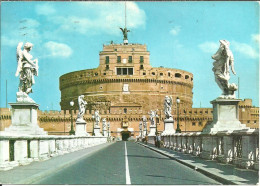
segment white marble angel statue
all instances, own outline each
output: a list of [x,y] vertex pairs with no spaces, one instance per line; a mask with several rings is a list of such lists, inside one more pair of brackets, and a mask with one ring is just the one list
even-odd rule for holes
[[170,96],[165,96],[164,107],[164,111],[166,119],[171,119],[172,117],[171,111],[172,103],[172,97]]
[[100,121],[99,111],[97,109],[94,114],[95,118],[95,125],[98,126]]
[[83,117],[85,113],[87,102],[83,99],[84,97],[84,95],[81,95],[78,97],[79,111],[77,118],[77,122],[85,122],[83,118]]
[[223,94],[219,97],[222,98],[235,98],[235,92],[237,89],[237,85],[233,83],[231,84],[228,82],[230,78],[230,67],[234,75],[236,75],[236,73],[234,67],[234,58],[232,53],[230,49],[229,48],[230,43],[226,40],[220,40],[220,46],[218,50],[212,57],[212,59],[216,60],[213,62],[213,71],[215,76],[215,80],[218,85],[221,89]]
[[146,127],[147,123],[146,124],[147,120],[146,116],[144,116],[142,117],[144,129],[145,131],[146,129],[147,125]]
[[155,125],[155,119],[153,118],[158,117],[157,112],[156,110],[152,110],[149,112],[148,113],[150,116],[151,126]]
[[23,43],[21,41],[17,46],[17,59],[18,65],[17,63],[17,68],[15,76],[17,76],[20,74],[19,92],[23,92],[27,94],[28,94],[32,92],[32,86],[35,82],[34,80],[34,76],[38,76],[38,59],[34,59],[33,61],[33,56],[29,53],[31,50],[33,46],[33,44],[28,42],[24,44],[23,51],[22,48]]

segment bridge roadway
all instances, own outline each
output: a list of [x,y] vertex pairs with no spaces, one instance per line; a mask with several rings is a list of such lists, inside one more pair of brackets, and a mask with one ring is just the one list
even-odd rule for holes
[[169,184],[173,185],[180,184],[190,185],[193,184],[220,184],[220,183],[198,172],[197,171],[179,163],[178,162],[133,142],[123,142],[117,142],[103,148],[88,156],[84,157],[70,165],[39,180],[32,183],[31,184],[91,184],[118,184],[122,185],[127,184],[134,184],[132,185],[141,184],[150,184],[148,185],[156,184],[160,185]]
[[24,166],[19,166],[7,171],[0,171],[0,184],[61,184],[122,184],[138,184],[142,185],[147,184],[151,185],[154,184],[218,184],[217,182],[207,177],[212,178],[223,184],[234,185],[258,185],[259,181],[259,171],[248,169],[241,169],[231,164],[223,164],[210,160],[206,160],[176,151],[164,148],[155,148],[154,145],[148,144],[129,142],[118,142],[114,143],[107,143],[95,146],[58,156],[45,161],[35,161],[28,165]]

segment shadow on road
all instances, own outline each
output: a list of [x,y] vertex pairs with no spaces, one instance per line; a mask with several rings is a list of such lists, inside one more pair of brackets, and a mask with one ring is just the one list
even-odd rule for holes
[[212,183],[211,182],[207,182],[198,180],[182,179],[180,178],[170,177],[158,175],[146,175],[144,176],[153,177],[164,178],[168,178],[174,180],[179,180],[192,181],[190,182],[194,184],[191,185],[196,185],[193,183],[198,183],[199,185],[203,184],[207,185],[207,184],[211,185]]

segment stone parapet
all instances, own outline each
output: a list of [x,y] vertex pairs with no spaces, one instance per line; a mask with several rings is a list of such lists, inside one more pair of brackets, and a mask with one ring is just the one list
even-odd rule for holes
[[108,142],[107,141],[107,138],[102,136],[98,137],[94,136],[87,137],[79,136],[36,136],[30,135],[32,136],[0,136],[0,170],[9,170],[16,166],[22,165],[26,165],[34,161],[41,161],[60,155],[82,149]]

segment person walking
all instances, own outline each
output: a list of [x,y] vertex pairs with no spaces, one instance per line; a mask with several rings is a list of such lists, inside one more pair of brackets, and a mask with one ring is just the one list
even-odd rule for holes
[[158,133],[156,137],[157,145],[158,148],[160,148],[161,142],[161,137],[159,133]]

